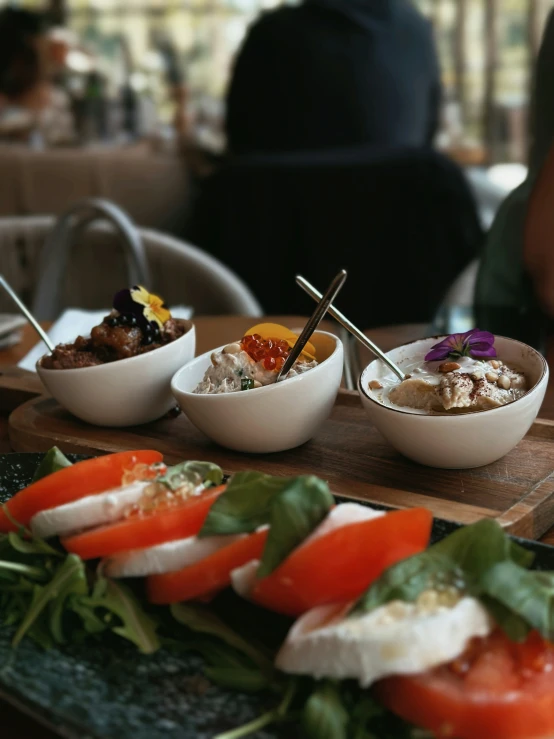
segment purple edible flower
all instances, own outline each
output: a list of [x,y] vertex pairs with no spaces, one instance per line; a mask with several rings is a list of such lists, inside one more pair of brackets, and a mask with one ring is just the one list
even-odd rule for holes
[[432,347],[425,357],[425,361],[437,361],[464,356],[469,356],[476,359],[495,358],[497,354],[494,344],[495,338],[493,334],[489,332],[477,329],[473,329],[464,333],[457,333],[449,336]]

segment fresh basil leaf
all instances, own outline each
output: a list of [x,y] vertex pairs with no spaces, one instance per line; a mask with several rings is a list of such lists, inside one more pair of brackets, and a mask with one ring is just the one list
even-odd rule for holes
[[201,537],[207,536],[246,533],[251,533],[262,525],[269,523],[271,506],[274,498],[288,486],[293,478],[276,477],[253,471],[247,471],[234,474],[225,491],[212,505],[199,535]]
[[79,603],[94,609],[103,609],[116,616],[121,623],[110,627],[112,631],[123,638],[127,639],[136,645],[143,654],[150,654],[156,651],[160,646],[156,631],[157,625],[149,615],[145,613],[140,604],[128,588],[111,580],[103,579],[96,582],[92,595],[83,598]]
[[339,690],[333,683],[326,681],[319,686],[310,696],[305,705],[302,715],[302,727],[307,739],[349,739],[347,730],[349,719],[348,713],[343,704]]
[[35,624],[48,604],[56,598],[64,599],[73,587],[78,588],[81,582],[86,582],[86,576],[82,560],[75,555],[70,554],[58,568],[54,576],[49,583],[43,586],[36,586],[33,599],[29,608],[12,641],[12,645],[16,647]]
[[492,519],[483,519],[475,523],[461,528],[431,547],[429,551],[448,557],[453,561],[470,577],[479,577],[481,573],[497,563],[506,560],[512,560],[521,566],[530,567],[534,558],[534,554],[512,541],[500,525]]
[[220,667],[210,666],[204,668],[204,673],[208,679],[217,684],[224,687],[244,692],[253,693],[268,689],[270,683],[267,676],[259,670],[242,667]]
[[467,587],[462,570],[450,558],[435,551],[432,548],[389,567],[383,574],[358,601],[350,612],[350,616],[369,612],[394,600],[400,600],[406,602],[414,602],[421,593],[431,588],[448,587],[454,587],[461,591]]
[[176,491],[185,484],[189,484],[195,487],[208,483],[215,485],[220,485],[224,477],[222,469],[217,465],[210,462],[198,461],[187,461],[169,468],[166,473],[156,478],[156,481],[166,486],[169,490]]
[[[493,598],[514,614],[524,619],[526,623],[536,630],[547,640],[554,641],[554,572],[529,571],[510,561],[505,561],[497,564],[484,574],[480,583],[483,592],[488,596]],[[502,623],[498,624],[503,627]]]
[[506,635],[511,641],[521,643],[525,641],[528,636],[531,629],[529,625],[524,618],[515,613],[498,601],[482,593],[479,599],[492,617],[495,623],[499,625]]
[[217,637],[230,646],[247,656],[267,674],[273,674],[274,668],[271,659],[259,649],[249,642],[228,626],[208,608],[199,605],[178,603],[170,606],[170,611],[174,619],[195,632]]
[[300,476],[290,482],[288,486],[276,496],[271,506],[269,523],[270,527],[260,566],[257,573],[258,577],[266,577],[274,571],[298,545],[302,543],[322,521],[335,503],[326,483],[314,476]]
[[35,482],[68,466],[72,466],[72,464],[68,458],[61,452],[59,448],[55,446],[48,451],[45,455],[37,468],[33,477],[32,482]]

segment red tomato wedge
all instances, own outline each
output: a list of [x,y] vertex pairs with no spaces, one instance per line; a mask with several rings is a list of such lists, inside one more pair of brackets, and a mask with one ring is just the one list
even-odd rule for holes
[[268,533],[267,529],[244,537],[221,549],[196,564],[184,568],[178,571],[165,574],[151,576],[147,578],[147,592],[149,601],[156,604],[167,604],[188,600],[204,598],[230,585],[232,571],[253,559],[257,559],[261,557]]
[[270,576],[258,581],[249,595],[249,599],[260,605],[277,612],[293,616],[299,615],[317,606],[334,602],[345,602],[356,598],[391,565],[425,549],[429,541],[432,523],[432,513],[422,507],[388,513],[381,517],[357,523],[347,524],[298,547]]
[[[117,453],[79,462],[58,471],[33,483],[16,494],[6,504],[10,514],[18,523],[26,526],[36,513],[72,502],[87,496],[103,492],[121,485],[123,474],[126,470],[130,470],[139,463],[148,465],[162,461],[163,457],[159,452],[151,450],[137,450]],[[11,522],[4,511],[0,509],[0,532],[16,531],[17,527]]]
[[554,644],[547,642],[536,632],[532,632],[524,644],[511,643],[502,632],[497,631],[487,638],[473,640],[465,654],[449,664],[420,675],[388,678],[376,686],[377,697],[391,710],[405,719],[436,734],[438,738],[475,739],[543,739],[554,737]]
[[85,560],[103,557],[135,549],[145,548],[166,542],[184,538],[197,534],[203,524],[211,506],[217,497],[225,490],[225,486],[207,489],[204,493],[185,500],[181,503],[167,507],[156,509],[147,513],[135,513],[115,523],[100,527],[60,540],[66,550],[79,556]]

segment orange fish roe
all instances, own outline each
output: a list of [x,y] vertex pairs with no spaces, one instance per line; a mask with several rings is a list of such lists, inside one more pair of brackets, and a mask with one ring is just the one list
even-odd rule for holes
[[241,347],[255,362],[262,362],[265,369],[269,371],[273,370],[278,371],[282,368],[291,350],[289,345],[285,340],[268,338],[264,339],[258,334],[246,336],[241,340]]

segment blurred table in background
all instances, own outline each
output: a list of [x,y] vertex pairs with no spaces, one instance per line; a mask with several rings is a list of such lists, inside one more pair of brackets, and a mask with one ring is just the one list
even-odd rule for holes
[[58,148],[37,151],[28,147],[0,145],[0,216],[59,214],[75,202],[86,197],[101,197],[110,199],[126,211],[137,224],[178,235],[182,233],[187,204],[190,197],[188,172],[185,162],[175,153],[157,153],[148,142],[125,146],[113,146]]

